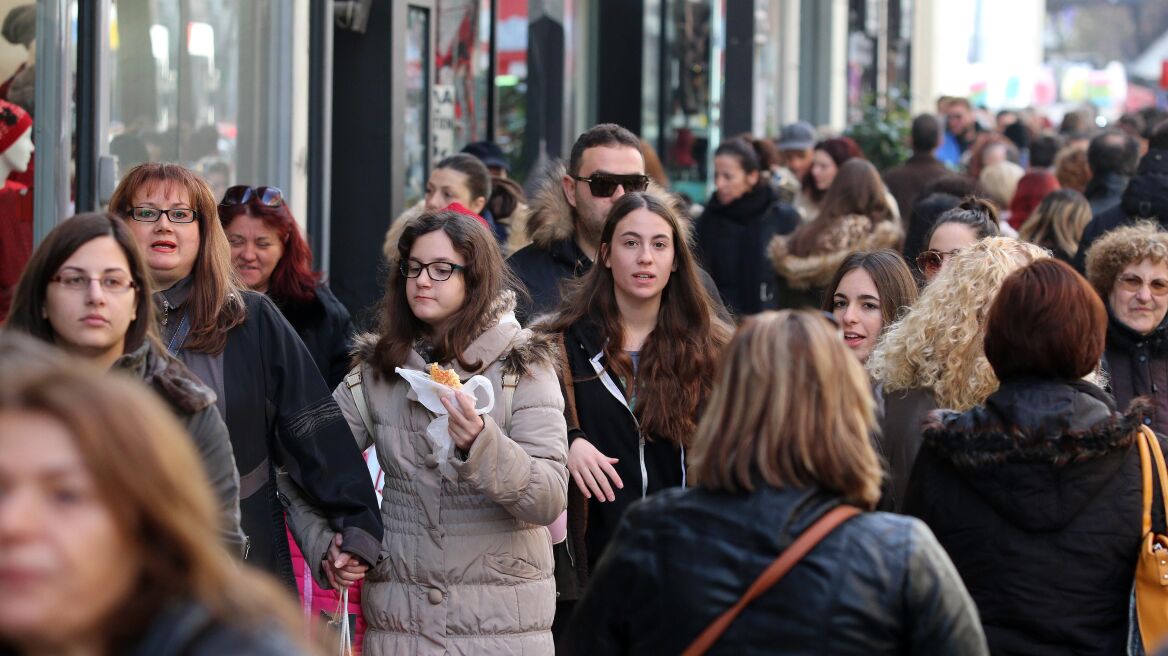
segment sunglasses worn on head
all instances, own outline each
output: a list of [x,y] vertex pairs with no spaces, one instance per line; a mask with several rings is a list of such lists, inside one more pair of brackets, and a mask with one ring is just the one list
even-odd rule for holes
[[934,275],[942,266],[947,259],[959,252],[958,248],[951,251],[944,252],[933,250],[927,250],[922,252],[916,257],[915,262],[919,270],[929,276]]
[[1122,290],[1133,293],[1138,293],[1146,283],[1152,295],[1160,297],[1168,295],[1168,280],[1158,278],[1145,282],[1141,277],[1130,274],[1126,274],[1118,277],[1116,283]]
[[255,200],[261,204],[270,207],[279,207],[283,202],[282,190],[277,187],[271,186],[252,187],[244,185],[237,185],[227,189],[219,206],[226,207],[246,204]]
[[588,183],[592,196],[602,198],[612,197],[618,186],[623,187],[625,192],[643,191],[647,188],[649,179],[646,175],[638,174],[629,174],[623,175],[596,173],[589,177],[571,176],[575,181]]

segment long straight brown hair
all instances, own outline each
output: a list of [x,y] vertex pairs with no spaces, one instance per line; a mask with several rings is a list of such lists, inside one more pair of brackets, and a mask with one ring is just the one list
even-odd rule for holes
[[126,220],[136,194],[145,188],[155,185],[177,185],[185,191],[194,210],[198,213],[200,243],[192,274],[194,284],[186,307],[191,331],[184,345],[185,350],[214,354],[223,352],[229,331],[246,320],[246,310],[237,278],[230,260],[230,248],[217,213],[217,203],[207,183],[195,173],[177,164],[165,163],[145,163],[132,168],[121,180],[110,199],[109,209]]
[[[716,316],[712,299],[700,280],[694,255],[677,215],[666,200],[654,191],[627,193],[613,204],[602,231],[597,261],[586,275],[568,285],[560,308],[542,329],[558,334],[584,319],[598,324],[604,343],[605,367],[628,382],[626,396],[637,396],[635,411],[645,432],[673,442],[688,444],[695,429],[701,406],[711,390],[718,358],[732,330]],[[641,209],[647,210],[667,221],[672,231],[675,270],[664,288],[656,326],[642,348],[637,377],[633,376],[632,361],[623,349],[624,324],[617,302],[612,271],[606,265],[617,226],[628,214]]]
[[46,415],[64,426],[121,534],[137,548],[118,565],[139,570],[139,583],[102,627],[108,653],[124,653],[169,602],[198,602],[219,622],[247,630],[261,631],[282,630],[292,643],[299,640],[301,620],[295,604],[271,577],[237,562],[217,540],[219,516],[212,491],[193,443],[173,415],[147,387],[128,377],[110,376],[87,363],[47,352],[27,336],[0,333],[0,379],[0,413],[21,412]]
[[[425,213],[411,221],[403,231],[397,245],[397,259],[389,273],[385,293],[379,306],[379,336],[370,363],[378,374],[388,376],[404,363],[418,338],[427,337],[434,350],[434,359],[438,362],[457,361],[464,370],[472,373],[485,365],[481,362],[468,362],[462,359],[466,350],[497,317],[489,316],[506,290],[522,295],[524,289],[504,262],[496,240],[479,221],[459,212],[447,210]],[[465,300],[463,306],[443,324],[448,327],[438,333],[415,316],[409,305],[405,288],[407,279],[400,270],[400,264],[408,261],[413,244],[420,236],[440,230],[449,237],[456,251],[466,262],[465,268],[453,275],[462,275],[465,285]]]
[[866,215],[874,225],[892,218],[884,185],[875,167],[865,159],[853,158],[841,165],[837,174],[824,196],[818,218],[811,222],[800,226],[790,237],[790,252],[797,256],[808,256],[820,250],[820,238],[839,224],[840,220],[849,215]]

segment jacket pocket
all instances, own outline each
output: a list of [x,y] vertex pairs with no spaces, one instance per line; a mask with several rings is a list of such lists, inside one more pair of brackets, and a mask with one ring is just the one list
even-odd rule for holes
[[532,563],[509,554],[486,554],[485,559],[487,567],[494,571],[509,576],[529,580],[543,580],[547,575]]

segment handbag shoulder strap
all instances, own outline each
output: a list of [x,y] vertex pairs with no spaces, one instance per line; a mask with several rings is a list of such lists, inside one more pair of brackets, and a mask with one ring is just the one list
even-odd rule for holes
[[512,423],[512,417],[514,394],[519,382],[520,377],[518,373],[503,373],[502,378],[503,406],[505,418],[504,432],[510,437]]
[[1141,425],[1139,443],[1143,489],[1143,511],[1142,526],[1144,535],[1148,534],[1152,529],[1153,485],[1153,472],[1155,472],[1162,495],[1168,495],[1168,467],[1166,467],[1165,458],[1156,435],[1147,425]]
[[565,402],[565,415],[572,427],[578,428],[579,424],[575,400],[574,387],[574,377],[568,357],[563,332],[557,332],[556,336],[557,352]]
[[729,627],[745,607],[760,596],[779,581],[823,539],[846,520],[860,513],[859,509],[853,506],[841,505],[828,512],[807,529],[763,571],[736,603],[722,614],[702,632],[694,642],[683,652],[683,656],[698,656],[705,653]]

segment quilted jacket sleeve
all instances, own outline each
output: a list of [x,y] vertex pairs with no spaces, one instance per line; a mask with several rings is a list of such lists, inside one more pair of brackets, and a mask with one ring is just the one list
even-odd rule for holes
[[462,479],[469,482],[484,495],[507,509],[516,518],[533,524],[546,525],[554,521],[566,508],[567,492],[567,441],[563,399],[558,381],[551,364],[534,364],[520,380],[514,395],[510,436],[489,416],[484,416],[484,429],[472,445],[465,462],[452,450],[451,463]]

